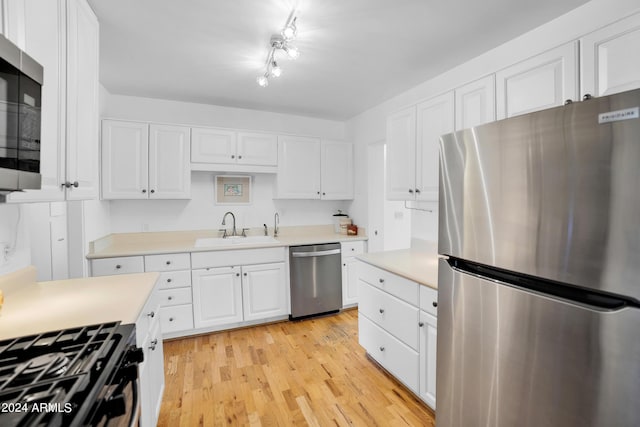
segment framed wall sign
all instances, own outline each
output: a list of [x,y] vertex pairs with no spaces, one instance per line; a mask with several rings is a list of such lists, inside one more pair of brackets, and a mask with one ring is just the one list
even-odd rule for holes
[[240,176],[223,175],[215,177],[215,204],[226,205],[251,204],[251,187],[252,181],[251,176]]

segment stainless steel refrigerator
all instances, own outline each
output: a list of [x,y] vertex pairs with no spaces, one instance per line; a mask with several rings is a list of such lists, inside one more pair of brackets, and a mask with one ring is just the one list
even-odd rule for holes
[[456,132],[441,137],[440,156],[439,251],[443,257],[439,264],[437,367],[437,427],[508,426],[640,426],[640,89],[606,97],[596,98]]

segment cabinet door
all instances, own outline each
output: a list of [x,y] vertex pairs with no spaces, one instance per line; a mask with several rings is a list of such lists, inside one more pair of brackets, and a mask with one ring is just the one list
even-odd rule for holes
[[149,132],[149,199],[185,199],[190,198],[191,173],[190,168],[190,128],[180,126],[158,125],[150,125]]
[[102,125],[101,149],[102,199],[148,199],[148,125],[145,123],[103,120]]
[[495,109],[495,79],[493,75],[490,75],[456,89],[455,92],[455,108],[456,112],[455,123],[456,130],[464,129],[490,122],[495,121],[496,114]]
[[321,144],[319,138],[285,136],[278,136],[278,143],[277,198],[286,199],[320,199],[321,153]]
[[66,181],[74,185],[67,188],[67,200],[95,199],[97,195],[98,172],[97,151],[99,135],[98,124],[98,68],[99,34],[98,20],[85,0],[76,0],[67,2],[67,114],[66,165]]
[[437,328],[437,319],[431,315],[421,311],[420,314],[420,347],[419,351],[420,359],[419,365],[420,385],[419,397],[432,408],[436,410],[436,362]]
[[415,157],[416,149],[416,108],[413,106],[388,116],[387,122],[386,138],[387,192],[386,196],[388,200],[413,200],[415,197],[415,169],[416,161]]
[[191,162],[198,163],[236,164],[236,132],[212,128],[191,128]]
[[416,200],[438,201],[439,175],[439,148],[440,136],[454,131],[454,95],[452,91],[417,105],[417,118],[416,175]]
[[288,305],[286,276],[284,263],[275,263],[271,264],[262,264],[246,266],[242,266],[242,281],[244,320],[247,321],[274,317],[279,316],[285,316],[289,314]]
[[145,361],[143,371],[140,379],[141,383],[140,387],[141,399],[141,426],[156,426],[162,401],[162,398],[165,386],[164,369],[163,346],[159,317],[157,314],[151,322],[148,336],[144,344]]
[[321,148],[321,198],[324,200],[348,200],[353,199],[354,190],[353,177],[354,173],[353,156],[353,144],[349,143],[332,141],[322,141]]
[[278,152],[277,135],[259,133],[239,132],[237,136],[237,164],[271,166],[276,166],[278,159]]
[[599,97],[634,89],[640,88],[640,39],[640,14],[636,14],[616,23],[589,34],[582,38],[581,45],[582,95],[589,94]]
[[577,42],[571,42],[519,63],[496,73],[497,120],[563,105],[568,100],[578,100],[578,51]]
[[240,267],[221,267],[208,269],[192,270],[194,321],[195,328],[200,328],[223,325],[243,321],[242,297]]
[[2,34],[13,43],[25,51],[25,11],[24,0],[2,0],[0,3],[0,7]]
[[353,257],[344,257],[342,264],[342,274],[343,296],[343,306],[350,306],[358,304],[358,286],[357,263],[357,258]]

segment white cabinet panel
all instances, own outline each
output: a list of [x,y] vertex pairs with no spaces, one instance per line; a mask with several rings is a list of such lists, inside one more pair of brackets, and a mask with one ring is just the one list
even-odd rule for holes
[[640,88],[640,39],[640,14],[636,14],[589,34],[581,39],[582,95],[589,94],[597,97],[634,89]]
[[288,136],[278,136],[278,143],[277,199],[320,199],[321,195],[321,165],[320,161],[321,147],[320,139],[316,138]]
[[426,286],[420,286],[420,309],[432,315],[437,317],[438,291]]
[[242,298],[240,267],[221,267],[208,269],[192,270],[194,322],[195,328],[201,328],[228,324],[242,321],[243,317]]
[[407,200],[413,198],[415,187],[415,163],[416,141],[416,108],[413,106],[395,113],[389,116],[387,120],[386,138],[387,200]]
[[98,259],[92,259],[91,264],[92,276],[100,276],[120,274],[137,273],[144,272],[144,264],[142,256],[132,256],[128,257],[121,257]]
[[495,105],[495,77],[490,75],[460,87],[455,90],[455,108],[456,112],[455,119],[455,129],[459,130],[468,128],[490,122],[495,121],[496,116]]
[[358,304],[359,300],[358,296],[357,263],[358,262],[356,257],[343,257],[342,268],[342,283],[343,293],[342,297],[343,301],[343,307],[351,306]]
[[160,307],[160,321],[162,333],[167,334],[183,331],[188,331],[194,328],[193,315],[193,309],[192,304],[183,304],[185,305],[166,306]]
[[190,286],[182,288],[162,289],[158,290],[158,296],[161,306],[166,307],[175,305],[190,304],[192,301],[192,290]]
[[102,120],[101,152],[102,172],[102,199],[147,199],[148,185],[148,146],[149,126],[145,123],[107,120]]
[[420,312],[420,347],[419,351],[420,357],[420,390],[419,395],[431,408],[436,409],[436,366],[437,344],[437,318],[425,312]]
[[249,263],[271,263],[285,261],[287,250],[283,247],[273,247],[271,248],[247,249],[225,250],[216,251],[194,252],[191,255],[191,263],[193,269],[197,269],[213,267],[220,267],[234,265],[241,265]]
[[[185,287],[191,287],[191,270],[185,270],[183,271],[170,271],[162,272],[158,280],[160,289],[165,289]],[[146,271],[153,271],[146,265]]]
[[440,136],[454,131],[454,95],[452,91],[417,105],[416,175],[415,196],[416,200],[431,201],[438,201],[439,175],[439,148]]
[[353,179],[354,171],[353,144],[344,142],[326,141],[322,141],[321,146],[321,199],[326,200],[346,200],[353,199],[354,193],[354,184]]
[[235,131],[211,128],[191,128],[191,161],[197,163],[236,163],[236,143],[237,139]]
[[190,167],[190,131],[189,127],[163,125],[150,125],[149,146],[149,199],[190,199],[191,176]]
[[154,271],[158,272],[190,269],[190,253],[176,253],[174,254],[168,254],[148,255],[144,256],[145,267],[145,271]]
[[262,264],[246,266],[242,266],[242,280],[243,298],[244,320],[248,321],[286,315],[289,314],[284,263],[275,263],[273,264]]
[[239,132],[237,136],[237,163],[248,165],[277,166],[278,161],[278,140],[277,135],[271,134],[243,132]]
[[574,101],[578,99],[578,51],[577,42],[571,42],[519,63],[496,73],[497,120],[562,105],[568,100]]

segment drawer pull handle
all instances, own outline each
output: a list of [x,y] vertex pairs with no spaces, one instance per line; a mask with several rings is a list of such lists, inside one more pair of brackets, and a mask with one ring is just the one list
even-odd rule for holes
[[236,273],[236,277],[239,277],[240,275],[240,273]]
[[382,308],[379,309],[380,314],[383,314],[384,313],[384,309]]
[[379,349],[382,353],[385,349],[385,347],[384,346],[380,346]]
[[433,301],[432,303],[433,307],[437,307],[438,305],[437,301]]
[[423,327],[424,326],[424,322],[419,322],[419,327]]
[[172,318],[171,316],[169,319],[170,322],[173,322],[174,320],[173,316]]
[[114,267],[117,269],[121,269],[121,264],[120,266],[119,264]]
[[172,296],[168,296],[168,300],[172,300],[174,298]]
[[380,278],[379,281],[379,283],[384,283],[384,279],[382,278]]
[[157,346],[158,341],[159,340],[155,339],[151,341],[151,345],[149,347],[153,352],[156,348],[156,344]]
[[245,273],[242,274],[246,277],[247,275],[246,271]]
[[355,251],[355,248],[351,248],[351,251]]
[[171,283],[172,281],[171,277],[170,279],[169,277],[167,280],[167,283]]
[[171,261],[166,261],[166,265],[170,265],[171,263]]
[[150,311],[152,312],[148,313],[148,316],[152,318],[155,316],[155,312],[154,311]]

